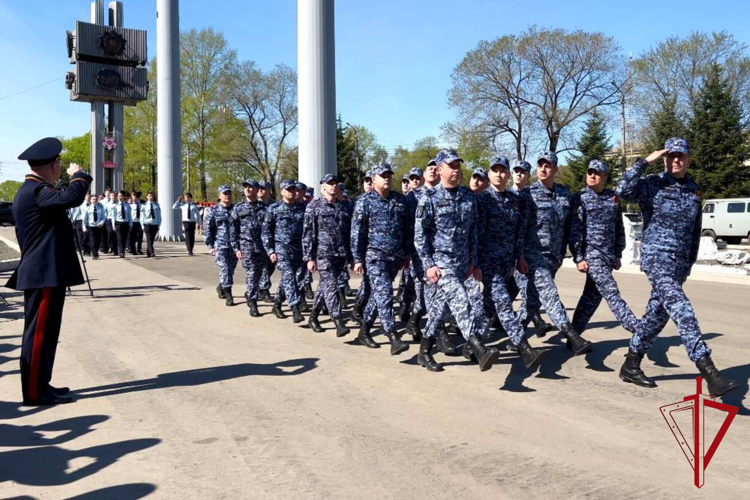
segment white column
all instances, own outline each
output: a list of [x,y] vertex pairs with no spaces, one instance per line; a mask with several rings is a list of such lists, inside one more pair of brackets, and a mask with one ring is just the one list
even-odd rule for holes
[[[104,152],[102,142],[103,142],[104,122],[104,102],[95,102],[91,104],[91,133],[90,156],[91,164],[90,168],[93,179],[93,189],[95,193],[103,193],[105,189],[104,180],[104,173],[102,165]],[[104,24],[104,15],[103,0],[97,0],[91,3],[91,23],[96,24]]]
[[299,145],[299,180],[314,188],[319,195],[319,180],[327,173],[336,173],[336,116],[335,93],[335,51],[334,0],[298,0],[298,89]]
[[157,60],[159,64],[157,72],[157,102],[158,198],[162,208],[162,224],[159,231],[159,236],[162,241],[178,241],[182,239],[179,211],[172,210],[171,206],[180,193],[182,172],[181,167],[180,62],[179,27],[179,0],[157,0]]

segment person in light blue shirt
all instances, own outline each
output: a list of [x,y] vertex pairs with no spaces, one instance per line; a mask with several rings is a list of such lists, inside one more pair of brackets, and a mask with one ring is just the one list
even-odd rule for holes
[[122,190],[118,195],[117,202],[110,205],[109,214],[109,218],[116,234],[117,246],[117,250],[120,258],[125,258],[125,249],[127,244],[129,232],[132,225],[132,217],[130,205],[127,203],[128,193]]
[[117,253],[117,239],[115,230],[110,214],[112,207],[116,202],[117,193],[113,192],[109,192],[106,199],[100,203],[104,206],[107,215],[107,219],[105,223],[105,231],[102,236],[102,247],[101,251],[104,253]]
[[95,196],[91,198],[90,205],[83,210],[82,228],[82,232],[88,235],[93,260],[99,260],[99,250],[104,226],[107,216],[104,206],[100,204],[98,198]]
[[192,257],[195,240],[195,235],[196,229],[200,229],[202,221],[198,205],[193,202],[193,197],[190,192],[186,192],[184,196],[180,196],[175,202],[172,207],[173,210],[180,210],[181,214],[181,218],[188,254]]
[[142,243],[144,231],[141,223],[142,211],[141,191],[133,191],[131,194],[131,200],[129,204],[131,209],[132,219],[133,220],[128,239],[129,245],[130,253],[134,255],[143,255],[142,248]]
[[147,257],[151,257],[155,256],[154,243],[157,234],[162,220],[160,205],[155,200],[155,195],[150,190],[147,194],[147,199],[146,203],[142,204],[141,217],[141,224],[146,236],[147,244]]

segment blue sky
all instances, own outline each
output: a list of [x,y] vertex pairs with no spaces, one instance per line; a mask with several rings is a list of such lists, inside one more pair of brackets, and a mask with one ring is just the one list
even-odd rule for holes
[[[739,40],[750,45],[746,21],[750,16],[750,2],[662,1],[552,1],[428,0],[382,0],[375,2],[337,0],[336,7],[337,110],[345,121],[367,126],[390,152],[399,144],[411,146],[415,140],[428,135],[439,135],[440,126],[453,117],[445,101],[452,69],[477,42],[523,31],[530,25],[601,31],[615,38],[626,52],[636,56],[666,37],[696,31],[728,30]],[[73,28],[75,19],[89,20],[89,0],[0,0],[0,51],[3,61],[0,79],[0,180],[23,178],[27,166],[13,160],[29,145],[43,136],[72,136],[84,133],[90,128],[89,106],[70,102],[62,79],[12,98],[2,98],[65,75],[70,69],[65,52],[65,31]],[[242,59],[252,59],[265,69],[281,62],[296,68],[296,0],[181,0],[181,29],[212,27],[222,31]],[[125,26],[149,31],[149,57],[156,55],[155,0],[124,0]]]

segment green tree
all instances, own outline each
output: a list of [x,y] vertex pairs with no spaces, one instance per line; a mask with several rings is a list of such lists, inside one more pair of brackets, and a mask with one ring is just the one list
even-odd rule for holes
[[124,160],[123,175],[125,189],[138,190],[145,192],[157,190],[157,109],[156,96],[157,68],[155,59],[150,62],[148,73],[149,88],[148,99],[133,106],[125,107],[123,132]]
[[346,185],[352,196],[361,192],[361,175],[358,167],[360,159],[357,149],[356,135],[348,134],[346,129],[343,125],[340,115],[337,119],[336,137],[337,149],[337,173],[340,181]]
[[9,180],[0,183],[0,201],[13,201],[16,193],[23,183],[19,181]]
[[[648,124],[643,137],[643,155],[644,157],[651,152],[663,149],[666,140],[673,137],[685,137],[687,130],[684,120],[677,115],[676,97],[670,97],[659,102],[657,110],[649,115],[648,120]],[[664,167],[663,162],[655,162],[647,168],[647,174],[664,172]]]
[[61,161],[65,170],[72,163],[79,164],[83,170],[90,170],[91,138],[89,131],[83,135],[69,138],[60,138],[63,145],[63,150],[61,154]]
[[605,154],[610,148],[605,119],[600,113],[595,111],[587,118],[584,130],[575,147],[578,153],[572,155],[567,165],[561,173],[560,182],[575,192],[586,186],[586,175],[590,161],[596,159],[601,160],[608,164],[611,182],[613,172],[617,167],[617,162],[605,159]]
[[742,125],[742,114],[739,102],[733,95],[729,81],[723,75],[722,67],[715,63],[709,72],[705,85],[701,89],[692,110],[692,119],[690,120],[688,138],[691,145],[693,175],[697,183],[707,198],[741,197],[750,194],[750,172],[743,164],[748,156],[747,135]]

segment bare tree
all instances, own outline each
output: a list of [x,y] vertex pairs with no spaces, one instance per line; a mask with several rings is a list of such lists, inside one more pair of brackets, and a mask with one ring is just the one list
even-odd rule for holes
[[530,148],[541,142],[540,135],[550,150],[567,150],[566,133],[574,128],[579,119],[598,108],[618,103],[618,87],[612,83],[622,58],[620,48],[613,38],[601,34],[578,31],[570,32],[560,29],[538,29],[533,27],[518,36],[505,36],[490,42],[482,41],[455,69],[452,76],[453,86],[449,93],[449,103],[458,110],[459,118],[496,144],[509,136],[519,159],[526,157]]
[[298,121],[297,108],[297,76],[294,70],[284,65],[277,65],[272,71],[265,73],[258,69],[253,62],[245,62],[239,65],[232,79],[231,100],[236,117],[242,120],[243,130],[231,154],[232,158],[250,167],[252,171],[264,179],[272,183],[274,192],[282,166],[289,170],[289,156],[296,157],[296,146],[292,147],[289,142],[297,128]]

